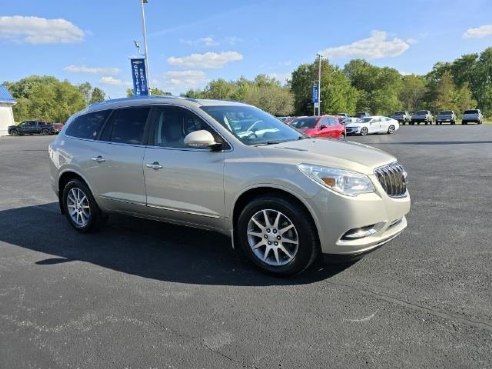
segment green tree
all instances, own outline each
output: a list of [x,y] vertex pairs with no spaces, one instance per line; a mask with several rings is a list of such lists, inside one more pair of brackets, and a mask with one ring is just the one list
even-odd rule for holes
[[436,92],[434,101],[432,101],[432,106],[433,110],[437,111],[448,110],[456,110],[456,98],[457,92],[453,80],[452,76],[450,71],[445,71],[441,78],[436,84]]
[[[357,91],[351,86],[350,82],[345,75],[339,68],[332,65],[326,60],[322,60],[321,65],[321,114],[342,112],[355,113],[357,97]],[[313,82],[317,82],[318,78],[319,62],[315,61],[311,64],[305,64],[301,65],[292,73],[291,90],[294,95],[294,102],[295,114],[300,115],[311,115],[313,112],[313,105],[311,101],[311,91]]]
[[465,82],[461,87],[457,89],[455,96],[455,105],[458,114],[463,112],[465,110],[477,106],[477,101],[473,97],[473,95],[468,83],[469,82]]
[[81,92],[87,104],[90,104],[92,92],[92,87],[90,83],[88,82],[84,82],[78,86],[79,91]]
[[11,93],[18,103],[13,108],[16,121],[20,121],[30,119],[38,119],[50,121],[63,122],[72,114],[82,109],[86,106],[86,102],[85,98],[77,86],[73,85],[67,81],[62,81],[50,76],[30,76],[15,82],[6,83]]
[[106,99],[106,95],[104,91],[96,87],[91,91],[91,97],[89,103],[91,104],[104,101]]
[[397,70],[386,67],[382,68],[372,65],[365,60],[355,59],[346,64],[344,68],[344,72],[349,79],[353,87],[358,90],[357,110],[364,111],[369,111],[375,114],[389,113],[396,110],[400,109],[402,105],[398,95],[402,89],[403,85],[401,76]]
[[402,76],[402,88],[399,94],[399,99],[402,105],[403,109],[407,110],[412,112],[420,109],[423,104],[424,98],[426,94],[426,85],[425,80],[423,76],[412,75]]

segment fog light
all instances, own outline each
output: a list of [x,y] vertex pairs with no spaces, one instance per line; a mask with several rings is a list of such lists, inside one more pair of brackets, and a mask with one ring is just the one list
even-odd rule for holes
[[358,239],[370,236],[376,233],[378,231],[375,228],[376,225],[371,225],[363,227],[352,229],[347,232],[342,236],[342,240],[351,240]]

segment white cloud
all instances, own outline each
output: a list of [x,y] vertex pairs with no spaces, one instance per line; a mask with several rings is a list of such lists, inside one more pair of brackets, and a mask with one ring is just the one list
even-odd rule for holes
[[83,65],[70,65],[66,67],[65,66],[64,70],[69,72],[76,73],[100,74],[103,74],[113,76],[118,75],[120,71],[121,70],[117,68],[103,67],[90,67]]
[[182,88],[187,89],[200,87],[207,82],[207,78],[206,74],[202,71],[198,70],[188,70],[186,71],[170,71],[166,73],[165,78],[165,83],[173,88],[170,89]]
[[196,40],[190,40],[180,39],[180,43],[186,44],[192,46],[198,45],[202,45],[207,47],[218,46],[220,43],[211,36],[207,36],[207,37],[200,38]]
[[100,83],[107,85],[116,86],[131,86],[132,84],[130,82],[124,81],[120,79],[117,79],[111,76],[104,76],[100,78]]
[[191,68],[214,69],[222,68],[226,64],[235,61],[243,60],[243,56],[239,53],[234,51],[229,51],[227,52],[216,53],[214,52],[209,52],[202,54],[193,54],[189,56],[183,57],[171,57],[167,59],[168,63],[172,65],[184,66]]
[[463,33],[463,38],[480,38],[492,35],[492,25],[485,25],[475,28],[471,28],[465,31],[464,35]]
[[85,33],[82,30],[70,22],[64,19],[49,19],[36,17],[14,16],[2,16],[0,19],[0,38],[33,44],[73,43],[83,41]]
[[380,31],[371,31],[371,37],[357,41],[350,44],[326,49],[320,52],[323,56],[331,58],[340,58],[345,57],[374,59],[379,58],[399,56],[409,48],[411,43],[398,38],[388,39],[386,32]]

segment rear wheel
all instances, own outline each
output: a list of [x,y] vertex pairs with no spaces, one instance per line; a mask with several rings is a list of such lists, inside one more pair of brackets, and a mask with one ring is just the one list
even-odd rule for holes
[[387,132],[389,134],[393,134],[395,131],[395,127],[394,125],[390,125]]
[[282,276],[286,276],[302,272],[310,267],[319,254],[319,243],[316,230],[308,213],[300,206],[294,202],[280,196],[272,195],[264,195],[253,200],[241,211],[236,227],[236,233],[239,244],[245,255],[260,269],[271,274]]
[[9,133],[9,134],[13,136],[17,136],[19,135],[19,131],[16,129],[12,129],[14,130],[10,130]]
[[62,196],[64,211],[69,223],[78,231],[82,233],[87,233],[95,231],[103,224],[105,218],[98,206],[91,192],[85,183],[77,179],[74,179],[67,184],[63,190]]
[[42,135],[48,135],[49,133],[50,132],[46,129],[42,129],[41,132]]

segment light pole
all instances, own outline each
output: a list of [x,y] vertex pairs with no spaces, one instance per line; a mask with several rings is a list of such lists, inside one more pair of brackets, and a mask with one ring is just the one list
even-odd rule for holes
[[146,81],[148,93],[150,96],[150,88],[149,77],[150,73],[149,72],[148,57],[148,53],[146,35],[146,24],[145,19],[144,4],[148,3],[148,0],[139,0],[141,4],[142,23],[142,27],[144,46],[144,58],[146,74]]
[[321,115],[321,60],[322,56],[320,53],[316,53],[319,58],[318,77],[318,115]]

